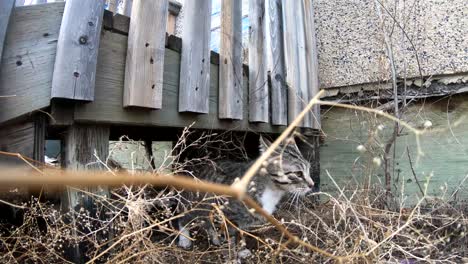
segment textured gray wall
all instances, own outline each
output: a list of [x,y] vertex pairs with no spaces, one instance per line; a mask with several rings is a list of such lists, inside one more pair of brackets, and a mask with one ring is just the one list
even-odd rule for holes
[[348,0],[315,0],[315,12],[319,50],[320,81],[323,87],[335,87],[381,81],[389,78],[390,73],[388,61],[385,55],[385,45],[381,21],[378,15],[376,6],[377,2],[385,2],[385,7],[405,30],[407,37],[402,31],[385,9],[381,8],[385,27],[387,32],[393,32],[391,40],[393,47],[399,77],[417,77],[419,73],[414,50],[408,39],[414,44],[420,58],[422,74],[427,76],[468,72],[468,0]]

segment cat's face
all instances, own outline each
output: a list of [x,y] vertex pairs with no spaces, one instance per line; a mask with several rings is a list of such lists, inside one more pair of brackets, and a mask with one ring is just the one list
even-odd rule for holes
[[[277,188],[286,192],[291,192],[304,194],[312,190],[314,183],[310,176],[310,164],[302,155],[294,140],[288,140],[288,144],[280,145],[275,151],[267,160],[261,170],[265,175],[271,177],[272,182]],[[272,144],[267,139],[260,137],[260,152],[262,153]]]

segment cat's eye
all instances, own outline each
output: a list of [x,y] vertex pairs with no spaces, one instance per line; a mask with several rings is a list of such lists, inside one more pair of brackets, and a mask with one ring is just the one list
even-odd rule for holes
[[292,172],[288,172],[287,174],[290,178],[291,177],[303,178],[303,172],[301,171],[296,171]]

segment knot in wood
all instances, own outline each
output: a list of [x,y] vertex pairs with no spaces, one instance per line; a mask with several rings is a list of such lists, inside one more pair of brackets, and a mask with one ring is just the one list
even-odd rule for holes
[[84,36],[80,36],[79,41],[79,43],[83,45],[86,44],[87,44],[88,38],[86,35],[82,35]]

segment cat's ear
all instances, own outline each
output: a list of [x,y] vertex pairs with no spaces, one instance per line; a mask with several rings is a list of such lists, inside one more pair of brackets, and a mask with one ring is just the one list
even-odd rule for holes
[[271,142],[262,136],[261,135],[259,141],[260,141],[259,145],[259,149],[260,153],[264,153],[266,150],[267,149],[270,147],[271,143]]
[[302,156],[302,154],[298,147],[294,138],[292,137],[287,140],[286,139],[287,144],[285,148],[285,151],[296,154]]

